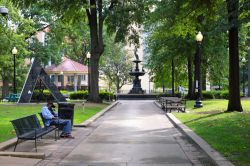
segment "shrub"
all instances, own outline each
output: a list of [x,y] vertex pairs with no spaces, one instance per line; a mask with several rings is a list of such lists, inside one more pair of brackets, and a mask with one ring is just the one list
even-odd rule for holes
[[220,97],[223,99],[229,99],[229,92],[227,91],[221,91],[221,93]]
[[39,90],[34,90],[32,96],[32,100],[35,101],[54,101],[54,97],[52,95],[49,90],[43,90],[43,94],[42,92],[41,94]]
[[100,90],[99,95],[102,100],[113,100],[114,98],[114,93],[110,92],[101,91]]
[[213,91],[202,91],[202,95],[203,99],[214,99],[214,95]]
[[213,94],[215,99],[220,99],[221,97],[221,91],[212,91]]
[[[164,97],[172,97],[172,94],[166,93],[161,93],[157,95],[157,98]],[[177,92],[176,91],[174,97],[181,97],[181,93]]]
[[79,100],[87,99],[88,95],[88,91],[78,91],[74,92],[71,92],[69,96],[70,99],[72,100],[81,99]]
[[66,90],[60,90],[60,93],[64,95],[66,95],[70,93]]

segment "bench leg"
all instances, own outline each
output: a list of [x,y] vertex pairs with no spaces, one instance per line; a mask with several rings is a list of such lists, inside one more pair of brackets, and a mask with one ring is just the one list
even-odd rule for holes
[[19,138],[17,140],[14,148],[14,152],[15,152],[17,144],[18,144]]
[[58,126],[57,132],[58,136],[57,134],[59,140],[60,138],[60,128]]
[[35,137],[35,147],[37,153],[37,139]]

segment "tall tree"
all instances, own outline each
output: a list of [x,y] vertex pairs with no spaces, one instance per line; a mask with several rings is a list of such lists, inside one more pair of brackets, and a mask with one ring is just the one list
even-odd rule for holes
[[13,5],[10,1],[6,0],[0,0],[0,3],[8,8],[9,12],[7,18],[0,16],[0,36],[1,34],[0,43],[0,77],[3,82],[2,95],[3,97],[7,96],[12,89],[9,88],[9,84],[13,82],[13,54],[12,56],[11,51],[15,46],[18,50],[18,54],[16,56],[16,75],[17,87],[18,91],[19,91],[24,79],[25,75],[25,70],[27,69],[23,63],[23,60],[29,53],[27,49],[27,44],[25,40],[29,33],[33,32],[34,28],[33,27],[34,24],[31,20],[25,19],[20,15],[20,11],[16,8]]
[[103,56],[102,56],[100,65],[100,69],[107,81],[110,86],[114,85],[116,88],[116,92],[118,93],[121,87],[131,80],[131,75],[130,77],[129,72],[132,68],[132,60],[131,62],[132,57],[124,48],[124,44],[120,43],[115,43],[113,39],[113,38],[108,37],[109,41],[106,41],[106,47]]
[[233,111],[237,111],[242,112],[243,110],[241,105],[240,96],[240,87],[239,82],[240,84],[239,73],[239,60],[238,33],[238,29],[239,25],[238,20],[239,14],[238,10],[239,6],[239,0],[227,0],[228,17],[229,27],[229,55],[229,101],[227,111],[229,112]]
[[32,0],[12,0],[16,3],[21,6],[29,7],[33,3],[38,3],[42,5],[46,8],[55,11],[57,18],[62,18],[66,20],[71,19],[69,20],[80,18],[84,20],[87,16],[90,34],[91,55],[90,64],[90,73],[91,71],[90,84],[91,84],[90,88],[89,100],[95,102],[100,102],[98,81],[99,75],[99,63],[100,57],[104,51],[103,30],[105,19],[108,27],[109,32],[115,32],[117,35],[117,41],[125,39],[125,36],[129,35],[128,39],[133,39],[132,42],[138,42],[138,34],[135,30],[134,25],[143,21],[144,11],[147,11],[149,9],[144,7],[146,0],[131,0],[127,1],[109,0],[87,0],[83,1],[71,0],[54,1],[44,0],[40,0],[35,2]]

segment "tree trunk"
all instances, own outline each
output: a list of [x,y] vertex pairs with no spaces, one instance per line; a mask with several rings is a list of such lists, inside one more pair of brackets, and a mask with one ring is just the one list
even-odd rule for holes
[[192,62],[192,57],[190,56],[188,56],[188,92],[187,97],[190,99],[194,99],[194,94],[193,77]]
[[227,112],[236,111],[242,112],[243,110],[241,104],[240,97],[240,93],[239,64],[239,58],[238,37],[238,13],[239,1],[237,0],[227,0],[228,17],[229,25],[230,25],[229,32],[229,101],[228,105]]
[[4,79],[3,77],[2,81],[3,85],[2,90],[2,98],[4,98],[8,96],[9,96],[9,83],[8,79]]
[[250,97],[250,38],[248,38],[248,48],[249,46],[248,55],[248,67],[247,72],[248,70],[247,74],[248,78],[248,97]]
[[120,85],[119,87],[120,83],[118,76],[117,75],[116,82],[116,89],[117,93],[119,93]]
[[92,58],[90,58],[90,93],[88,99],[89,101],[97,103],[101,102],[101,100],[99,96],[99,60]]
[[[86,11],[88,18],[90,31],[91,45],[91,49],[90,68],[90,91],[88,99],[89,101],[99,103],[97,102],[101,102],[101,100],[99,96],[99,63],[100,57],[102,54],[104,50],[103,41],[103,22],[104,20],[102,14],[102,0],[97,0],[99,1],[94,0],[90,0],[90,9],[86,9]],[[97,5],[98,5],[98,9],[99,11],[97,12]],[[100,14],[97,17],[97,13]]]

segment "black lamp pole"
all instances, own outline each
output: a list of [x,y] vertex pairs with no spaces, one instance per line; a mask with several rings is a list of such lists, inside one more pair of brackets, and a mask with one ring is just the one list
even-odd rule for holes
[[244,57],[242,60],[243,65],[242,63],[242,85],[243,83],[242,88],[243,96],[245,96],[245,66],[246,60]]
[[87,59],[88,69],[88,95],[90,95],[90,61],[91,55],[88,51],[87,55]]
[[174,97],[175,96],[174,91],[174,60],[172,58],[172,66],[171,64],[172,68],[172,97]]
[[203,106],[202,103],[201,99],[202,97],[201,80],[201,44],[203,37],[200,31],[196,36],[197,46],[197,48],[195,58],[195,71],[196,77],[195,84],[195,88],[197,92],[197,98],[194,106],[195,108],[199,108]]
[[14,73],[13,77],[14,75],[13,82],[13,93],[16,94],[17,93],[16,88],[16,58],[17,50],[15,46],[12,50],[13,58],[13,65],[14,69]]

